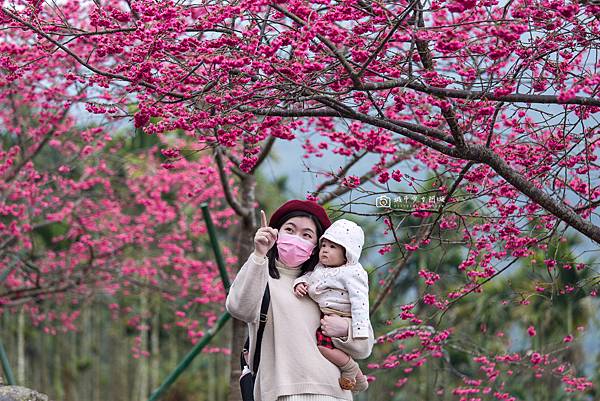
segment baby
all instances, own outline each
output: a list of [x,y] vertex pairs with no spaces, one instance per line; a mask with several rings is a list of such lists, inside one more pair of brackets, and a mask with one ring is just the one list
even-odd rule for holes
[[[370,326],[369,317],[368,278],[367,273],[359,262],[360,255],[364,244],[364,233],[360,226],[353,222],[345,219],[338,219],[325,232],[320,239],[319,262],[313,270],[296,279],[294,283],[294,294],[301,297],[307,294],[320,306],[322,316],[326,314],[335,314],[352,318],[352,334],[354,338],[367,338]],[[368,382],[355,361],[343,351],[335,348],[330,337],[324,335],[320,327],[316,330],[317,344],[324,357],[341,369],[341,376],[339,380],[340,386],[344,389],[356,392],[363,391],[368,388]]]

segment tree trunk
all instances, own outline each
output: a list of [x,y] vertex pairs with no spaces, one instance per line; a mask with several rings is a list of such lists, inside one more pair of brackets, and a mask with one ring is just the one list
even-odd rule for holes
[[22,386],[26,386],[25,379],[25,338],[24,334],[25,330],[25,319],[24,308],[21,308],[18,315],[17,342],[17,375],[16,379],[18,384]]
[[[240,268],[243,263],[253,250],[253,240],[255,232],[257,228],[255,212],[255,179],[252,175],[242,178],[240,187],[241,199],[241,206],[251,211],[250,216],[240,218],[240,228],[236,254]],[[229,393],[227,399],[229,401],[241,401],[241,394],[239,390],[239,379],[241,372],[239,365],[239,356],[247,335],[247,328],[245,323],[236,319],[232,319],[233,323],[232,328],[230,370]]]
[[[75,399],[71,397],[71,392],[73,380],[73,375],[72,366],[70,366],[70,361],[68,357],[63,358],[60,352],[57,351],[65,348],[62,342],[62,336],[56,340],[58,341],[53,341],[53,337],[49,339],[50,347],[46,348],[46,351],[53,355],[54,366],[59,368],[55,368],[52,373],[53,381],[52,386],[57,399],[70,401]],[[66,382],[67,387],[65,390],[65,383]]]
[[[141,339],[140,348],[140,352],[141,354],[138,360],[139,364],[138,389],[138,400],[143,401],[147,400],[149,395],[148,386],[149,385],[148,378],[149,378],[148,357],[143,354],[148,348],[148,327],[142,327],[140,334]],[[146,289],[141,290],[140,303],[141,301],[140,309],[140,313],[142,317],[141,325],[146,326],[148,323],[147,319],[148,313],[148,295]]]
[[159,317],[160,315],[160,299],[157,299],[154,315],[152,318],[151,343],[151,366],[150,379],[151,383],[150,388],[155,389],[160,385],[160,374],[159,370],[160,366],[160,342],[159,344],[160,321]]
[[217,379],[216,377],[218,373],[214,361],[214,357],[207,357],[205,366],[207,367],[203,373],[206,374],[206,378],[207,388],[206,392],[208,396],[208,400],[217,400],[216,395]]

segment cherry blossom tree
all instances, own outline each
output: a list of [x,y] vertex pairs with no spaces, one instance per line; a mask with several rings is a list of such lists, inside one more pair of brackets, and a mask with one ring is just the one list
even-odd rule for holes
[[[225,293],[207,241],[200,205],[208,201],[218,227],[227,228],[231,223],[232,211],[224,206],[220,184],[210,163],[211,157],[187,145],[185,137],[162,138],[151,146],[138,146],[136,138],[145,139],[142,131],[127,139],[128,134],[101,120],[95,122],[81,117],[80,100],[90,101],[88,84],[66,78],[59,72],[72,61],[42,57],[22,38],[2,44],[11,55],[3,60],[9,63],[31,65],[26,70],[6,73],[3,77],[3,90],[0,96],[2,125],[2,150],[0,154],[1,232],[0,256],[1,266],[0,308],[4,311],[24,308],[35,323],[52,333],[73,329],[81,307],[99,297],[115,312],[130,313],[133,326],[144,328],[144,319],[137,310],[120,310],[118,299],[128,294],[136,294],[143,290],[155,290],[171,306],[173,321],[187,329],[190,341],[198,341],[206,324],[212,324],[219,309],[206,307],[224,302]],[[227,247],[224,253],[232,265],[236,260]],[[185,156],[173,147],[187,149]]]
[[[375,310],[389,293],[413,252],[447,246],[447,233],[466,250],[456,270],[464,278],[456,288],[447,287],[437,295],[422,293],[421,301],[444,312],[459,300],[482,291],[489,281],[575,231],[595,245],[600,243],[597,147],[598,77],[597,70],[598,5],[561,0],[519,0],[502,3],[493,0],[335,1],[129,1],[62,2],[4,2],[1,19],[4,29],[2,66],[6,83],[22,81],[43,60],[53,60],[53,80],[72,89],[60,91],[64,103],[85,102],[87,110],[111,120],[128,119],[147,134],[161,136],[178,129],[194,141],[196,148],[213,152],[226,200],[242,222],[246,237],[256,228],[253,174],[267,156],[275,140],[301,140],[307,157],[346,156],[348,163],[337,171],[323,172],[324,180],[308,197],[326,204],[350,189],[376,195],[393,195],[371,214],[384,218],[382,229],[389,240],[379,250],[384,255],[397,248],[403,255],[388,271],[374,304]],[[588,382],[545,354],[535,352],[529,357],[505,355],[476,356],[489,383],[497,380],[496,364],[523,363],[561,376],[567,390],[588,391]],[[417,367],[427,362],[423,350],[432,358],[441,358],[451,329],[403,329],[381,338],[398,342],[407,336],[420,338],[418,351],[402,354]],[[574,266],[550,255],[538,263],[555,278],[559,269]],[[359,160],[374,154],[380,159],[367,173],[355,174],[353,168]],[[414,303],[403,306],[399,319],[419,327],[424,321],[413,313]],[[576,285],[587,295],[597,293],[597,272]],[[416,218],[420,227],[405,238],[398,236],[402,221]],[[484,385],[486,398],[510,399],[511,395],[502,388]],[[426,268],[420,277],[433,285],[448,279]],[[396,195],[415,195],[410,207],[398,206]],[[455,389],[464,399],[477,391]],[[238,186],[230,187],[227,174],[234,174]],[[236,255],[242,257],[249,252],[247,242]],[[367,190],[367,181],[379,187],[377,191]],[[421,183],[423,172],[432,177]]]

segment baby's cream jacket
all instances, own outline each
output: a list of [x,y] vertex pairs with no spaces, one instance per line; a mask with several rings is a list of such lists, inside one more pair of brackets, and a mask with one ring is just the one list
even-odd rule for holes
[[319,263],[312,272],[308,272],[294,281],[294,287],[300,283],[306,283],[308,287],[308,294],[318,304],[322,311],[327,312],[327,309],[332,309],[352,316],[352,333],[354,338],[367,338],[370,325],[368,290],[368,275],[360,263],[349,265],[343,265],[339,267],[327,267]]
[[346,315],[352,315],[352,333],[354,338],[365,338],[369,336],[370,321],[369,317],[368,274],[358,260],[364,244],[364,234],[362,229],[354,222],[345,219],[341,219],[334,222],[325,232],[320,240],[324,238],[345,247],[347,263],[338,267],[328,267],[319,262],[313,271],[307,273],[294,281],[294,287],[302,282],[307,284],[309,296],[318,303],[323,313],[329,313],[328,309],[332,309]]

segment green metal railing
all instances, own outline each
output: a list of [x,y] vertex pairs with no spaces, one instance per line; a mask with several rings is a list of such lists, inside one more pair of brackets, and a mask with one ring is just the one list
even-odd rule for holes
[[193,347],[191,351],[187,354],[174,370],[170,373],[164,381],[150,396],[149,401],[157,401],[163,393],[168,389],[187,368],[193,360],[212,339],[215,335],[231,317],[229,313],[225,312],[220,317],[215,325],[203,336],[201,341]]
[[[12,385],[16,385],[16,381],[15,381],[13,373],[9,363],[7,355],[1,339],[0,340],[0,362],[2,366],[3,371],[6,378],[7,384]],[[14,269],[15,269],[17,261],[15,257],[12,264],[0,275],[0,282],[3,282]]]
[[203,203],[201,206],[202,213],[203,215],[215,257],[216,262],[219,269],[220,276],[222,281],[225,288],[226,293],[228,293],[230,287],[230,283],[227,271],[225,265],[223,257],[219,246],[215,228],[214,226],[206,203]]
[[[196,356],[201,352],[204,347],[208,344],[231,317],[228,312],[224,312],[219,318],[216,323],[202,338],[182,360],[176,367],[167,377],[161,385],[153,391],[148,400],[149,401],[157,401],[164,393],[188,367]],[[210,215],[207,203],[202,203],[201,208],[215,257],[217,265],[219,269],[220,277],[226,292],[228,293],[230,287],[230,283],[221,251],[219,246],[215,228]]]
[[7,384],[12,385],[16,385],[16,380],[15,382],[14,376],[9,363],[8,358],[1,340],[0,341],[0,359],[5,376],[7,380]]

